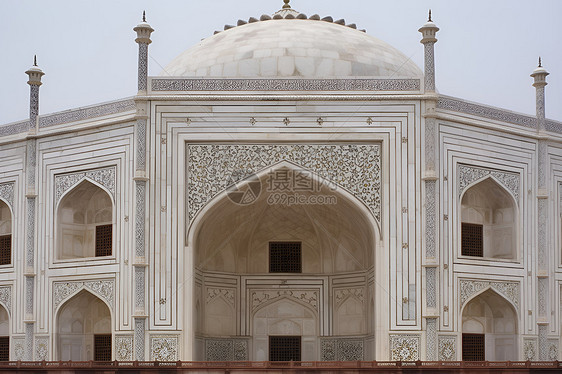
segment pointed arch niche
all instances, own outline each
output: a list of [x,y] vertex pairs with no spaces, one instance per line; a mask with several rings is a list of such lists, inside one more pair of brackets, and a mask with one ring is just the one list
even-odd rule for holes
[[462,313],[462,354],[463,360],[485,361],[505,361],[518,359],[518,326],[517,312],[511,303],[492,289],[487,289],[470,300],[464,307]]
[[56,217],[56,257],[60,260],[67,260],[81,258],[113,256],[113,233],[115,228],[113,203],[110,194],[96,184],[88,180],[84,179],[64,195],[58,205]]
[[518,259],[517,250],[517,242],[518,234],[517,230],[518,212],[516,201],[509,191],[505,188],[492,177],[487,177],[465,190],[461,200],[461,248],[460,255],[465,256],[514,260]]
[[[374,287],[369,287],[369,280],[373,280],[376,244],[378,239],[378,224],[373,215],[363,203],[341,188],[320,179],[314,174],[292,164],[281,163],[239,182],[215,198],[200,212],[192,226],[188,238],[193,255],[195,277],[194,290],[186,291],[186,299],[190,299],[196,313],[188,323],[193,325],[195,343],[188,341],[187,346],[200,347],[194,349],[194,360],[209,360],[218,357],[214,350],[211,356],[205,347],[237,344],[224,341],[230,339],[248,339],[246,360],[269,360],[269,337],[301,337],[302,360],[321,360],[320,337],[347,338],[352,337],[367,342],[374,334],[368,303],[373,299]],[[278,261],[276,252],[279,248],[271,244],[288,243],[291,251],[298,247],[297,253],[285,258],[300,261],[295,270],[279,271],[269,266],[271,261]],[[283,194],[300,197],[299,202],[283,201]],[[374,359],[374,346],[371,350],[360,355],[366,359]],[[298,192],[293,183],[296,173],[299,181]],[[221,356],[222,360],[231,360],[232,356]],[[289,183],[281,186],[277,182]]]
[[10,207],[0,198],[0,265],[6,265],[11,264],[12,240],[12,215]]
[[111,361],[112,326],[110,309],[102,300],[86,290],[83,290],[68,300],[60,307],[57,318],[57,334],[56,338],[57,354],[57,359],[65,361],[69,360],[78,361],[85,361],[89,360],[102,361]]

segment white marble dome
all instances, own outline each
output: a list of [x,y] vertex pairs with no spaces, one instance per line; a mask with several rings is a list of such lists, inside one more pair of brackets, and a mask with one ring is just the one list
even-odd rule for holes
[[401,52],[388,44],[359,30],[339,24],[320,20],[302,19],[272,19],[270,20],[254,22],[231,28],[207,38],[179,55],[162,71],[161,76],[189,77],[305,77],[314,78],[337,77],[375,77],[394,78],[398,77],[421,78],[423,74],[419,67]]

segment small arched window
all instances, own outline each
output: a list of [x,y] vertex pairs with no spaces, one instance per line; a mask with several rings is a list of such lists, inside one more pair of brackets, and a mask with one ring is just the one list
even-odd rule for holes
[[57,216],[57,251],[59,259],[67,259],[107,256],[113,255],[113,206],[111,198],[107,192],[85,179],[64,196],[59,205]]
[[7,204],[0,200],[0,265],[6,265],[11,264],[12,240],[12,217],[10,209]]
[[517,221],[516,212],[516,204],[512,196],[492,178],[488,178],[471,187],[464,193],[461,203],[461,255],[466,256],[500,259],[517,259],[516,251],[517,235],[516,226]]

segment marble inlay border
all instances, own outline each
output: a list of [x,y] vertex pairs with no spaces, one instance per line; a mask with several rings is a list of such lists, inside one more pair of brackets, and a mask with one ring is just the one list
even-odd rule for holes
[[458,176],[457,183],[459,198],[467,187],[474,182],[481,180],[488,176],[491,176],[514,195],[517,204],[519,204],[520,188],[520,174],[516,173],[463,164],[458,164],[457,171]]
[[13,211],[14,210],[13,205],[15,182],[9,182],[5,183],[1,183],[0,186],[0,198],[6,202],[10,207]]
[[12,309],[12,286],[0,286],[0,304],[1,304],[6,308],[9,315],[11,316],[12,312],[11,307]]
[[536,117],[519,114],[497,108],[474,103],[467,102],[460,99],[446,96],[440,96],[437,103],[437,108],[483,117],[489,119],[501,121],[515,124],[530,128],[536,128],[537,121]]
[[226,189],[233,180],[241,181],[253,175],[283,162],[290,162],[344,188],[365,204],[380,223],[381,213],[381,144],[348,144],[344,145],[318,144],[256,144],[240,145],[218,144],[187,144],[187,186],[186,190],[188,205],[188,217],[191,222],[201,208],[213,198]]
[[106,103],[90,107],[82,108],[61,112],[39,117],[39,127],[43,128],[56,125],[95,118],[128,111],[136,110],[136,106],[133,99],[125,99],[109,103]]
[[31,126],[31,124],[29,120],[22,120],[24,121],[20,121],[3,125],[0,126],[0,136],[7,136],[25,132],[28,131]]
[[72,297],[82,290],[84,289],[90,291],[95,295],[106,301],[113,310],[114,305],[115,283],[114,279],[106,279],[108,280],[81,281],[53,282],[53,304],[55,310],[64,302]]
[[518,308],[520,304],[520,282],[506,282],[492,281],[470,280],[463,279],[459,281],[460,295],[460,303],[461,307],[464,306],[465,302],[473,296],[483,290],[490,288],[506,298],[507,300],[511,301],[516,308]]
[[230,79],[226,78],[220,79],[206,78],[208,79],[154,78],[153,77],[151,87],[153,91],[420,91],[420,79],[278,79],[274,78],[270,79]]

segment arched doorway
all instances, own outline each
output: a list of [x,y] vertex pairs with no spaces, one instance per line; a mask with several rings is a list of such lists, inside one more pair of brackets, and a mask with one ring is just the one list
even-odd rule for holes
[[470,300],[465,306],[462,315],[462,358],[466,361],[505,361],[518,359],[518,340],[517,313],[511,304],[504,298],[493,290],[489,289]]
[[472,186],[464,192],[461,202],[461,255],[466,256],[499,259],[517,259],[517,204],[511,194],[493,178],[489,177]]
[[[279,336],[299,338],[302,360],[322,360],[322,339],[329,337],[335,339],[354,339],[373,342],[373,318],[369,302],[374,296],[373,274],[376,237],[376,222],[358,200],[339,188],[318,179],[310,172],[284,165],[264,172],[237,185],[235,196],[228,191],[211,203],[197,220],[192,237],[195,280],[193,292],[188,294],[193,300],[195,314],[192,321],[195,331],[194,360],[231,359],[236,358],[236,352],[222,356],[217,355],[218,347],[234,347],[238,344],[246,348],[246,354],[238,354],[238,358],[252,360],[270,360],[269,347]],[[292,180],[282,192],[275,184],[277,177]],[[374,358],[374,349],[366,349],[358,356],[368,359]],[[298,191],[293,180],[300,172]]]
[[89,292],[85,291],[81,291],[63,304],[58,312],[57,323],[57,355],[59,360],[85,361],[89,360],[102,361],[110,361],[112,352],[111,345],[112,339],[111,314],[107,305],[100,299]]
[[114,230],[113,219],[113,204],[110,194],[103,189],[87,180],[85,180],[77,185],[62,198],[58,206],[57,215],[57,244],[56,249],[57,259],[66,260],[81,258],[109,256],[113,255],[113,234]]

